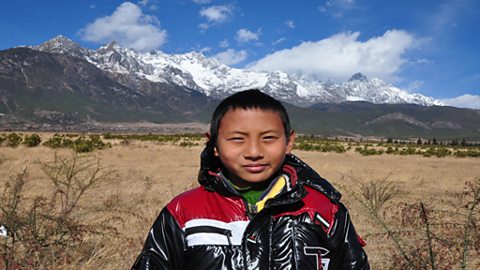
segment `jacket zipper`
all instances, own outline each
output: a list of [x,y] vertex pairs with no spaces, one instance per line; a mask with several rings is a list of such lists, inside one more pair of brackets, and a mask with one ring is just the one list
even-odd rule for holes
[[241,197],[241,199],[245,208],[245,216],[251,221],[254,217],[254,212],[253,214],[250,210],[250,206],[248,202],[247,202],[245,198]]

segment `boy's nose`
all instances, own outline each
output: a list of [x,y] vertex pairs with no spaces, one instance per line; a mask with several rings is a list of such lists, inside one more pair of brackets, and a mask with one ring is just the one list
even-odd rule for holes
[[245,149],[244,156],[246,158],[253,159],[257,159],[263,157],[263,155],[260,144],[257,142],[252,141],[247,144],[247,148]]

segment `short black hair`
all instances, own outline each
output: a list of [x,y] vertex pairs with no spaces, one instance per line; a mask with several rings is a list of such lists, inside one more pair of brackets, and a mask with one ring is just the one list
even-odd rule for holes
[[277,112],[280,117],[283,125],[287,142],[288,142],[290,136],[291,130],[290,122],[288,114],[282,103],[257,89],[250,89],[233,94],[222,101],[216,108],[212,116],[210,124],[210,137],[208,143],[212,150],[216,143],[221,120],[225,114],[230,110],[241,109],[245,110],[254,109],[259,109],[265,111]]

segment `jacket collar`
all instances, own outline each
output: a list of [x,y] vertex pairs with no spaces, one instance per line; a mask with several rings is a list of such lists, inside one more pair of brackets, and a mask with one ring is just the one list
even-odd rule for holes
[[[268,205],[287,204],[292,203],[301,199],[307,194],[303,186],[308,186],[322,193],[335,203],[339,202],[341,195],[327,180],[323,178],[307,164],[293,154],[287,154],[283,166],[283,173],[287,174],[290,180],[291,190],[282,194],[276,199],[271,201]],[[231,188],[225,180],[220,175],[221,168],[220,161],[206,147],[201,154],[201,164],[197,181],[209,191],[215,191],[225,196],[233,196],[238,195],[232,192]]]

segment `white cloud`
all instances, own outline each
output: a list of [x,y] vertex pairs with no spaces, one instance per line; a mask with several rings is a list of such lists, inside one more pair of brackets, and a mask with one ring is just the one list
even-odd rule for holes
[[280,38],[272,42],[272,45],[276,45],[286,40],[286,39],[287,38],[284,37]]
[[406,89],[406,90],[410,92],[414,92],[418,90],[423,86],[424,82],[425,81],[417,81],[419,80],[411,82],[410,82]]
[[480,109],[480,95],[478,95],[464,94],[464,95],[453,98],[447,99],[442,99],[441,101],[448,105],[456,107],[465,108]]
[[193,0],[191,1],[197,4],[206,4],[211,2],[213,0]]
[[158,19],[156,17],[145,15],[137,5],[129,2],[125,2],[114,11],[112,15],[100,18],[89,24],[80,31],[83,40],[98,43],[107,43],[113,41],[117,41],[120,45],[140,51],[147,51],[161,47],[166,41],[167,35],[166,31],[160,28]]
[[421,59],[417,59],[416,62],[417,64],[428,65],[433,64],[434,62],[434,61],[429,59],[423,58]]
[[143,6],[147,6],[149,2],[149,0],[142,0],[137,3]]
[[357,72],[361,72],[370,77],[377,77],[389,82],[394,82],[398,80],[397,74],[400,70],[402,66],[407,60],[404,55],[407,50],[413,48],[415,44],[415,39],[410,33],[400,30],[388,30],[383,36],[375,37],[363,42],[358,40],[360,33],[340,33],[325,39],[314,42],[304,42],[297,46],[289,49],[280,50],[268,55],[254,63],[247,65],[253,69],[270,71],[277,70],[281,70],[288,73],[293,73],[300,72],[308,74],[315,74],[325,78],[332,78],[341,81],[348,79],[351,75]]
[[232,14],[233,16],[233,11],[231,7],[226,5],[221,5],[219,6],[213,6],[206,8],[202,8],[199,13],[201,16],[206,18],[208,22],[209,23],[203,23],[198,26],[203,29],[207,29],[213,25],[217,25],[223,23],[229,19]]
[[292,29],[296,27],[295,26],[294,21],[290,20],[288,20],[284,22],[285,26],[287,26],[287,27]]
[[330,1],[326,1],[324,5],[320,5],[318,8],[319,12],[325,13],[330,12],[333,17],[337,18],[341,18],[344,16],[345,12],[347,12],[356,8],[356,5],[355,0],[328,0]]
[[444,34],[451,27],[455,27],[459,16],[462,16],[462,11],[466,10],[468,7],[464,6],[467,1],[447,1],[441,4],[434,8],[433,13],[425,15],[426,21],[430,28],[433,35],[440,35]]
[[236,36],[236,40],[239,42],[244,43],[255,40],[256,41],[258,41],[261,34],[261,29],[258,29],[256,32],[252,32],[246,29],[241,29],[237,31]]
[[224,48],[225,48],[229,47],[229,43],[228,39],[226,39],[222,40],[219,44],[219,47]]
[[328,11],[328,7],[326,5],[324,6],[319,6],[318,9],[320,12],[325,13]]
[[248,54],[245,50],[237,51],[236,51],[232,49],[227,50],[219,53],[213,56],[213,57],[217,59],[221,62],[226,65],[234,65],[239,63],[243,61],[247,58]]
[[200,49],[201,54],[202,53],[206,53],[211,51],[212,49],[213,48],[206,46],[208,47],[204,47]]
[[199,28],[206,30],[206,29],[210,28],[211,25],[207,23],[201,23],[200,25],[199,23]]
[[158,3],[157,5],[158,0],[142,0],[138,2],[139,5],[149,9],[149,10],[154,11],[158,10]]

